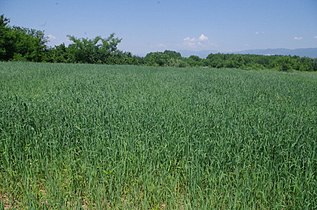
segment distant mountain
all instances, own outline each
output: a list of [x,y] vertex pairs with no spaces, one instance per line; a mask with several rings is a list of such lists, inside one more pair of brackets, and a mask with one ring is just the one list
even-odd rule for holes
[[268,55],[290,55],[294,56],[294,55],[298,56],[305,57],[317,58],[317,48],[305,48],[291,49],[279,48],[277,49],[261,49],[247,50],[236,52],[233,53],[238,54],[249,54]]
[[[304,57],[317,58],[317,48],[302,48],[294,49],[278,48],[276,49],[259,49],[247,50],[234,52],[219,52],[221,53],[245,54],[269,55],[290,55],[295,56],[293,55]],[[188,57],[192,55],[194,55],[198,56],[202,58],[206,58],[210,53],[220,53],[218,52],[220,51],[210,50],[195,51],[185,50],[180,50],[182,51],[178,51],[182,54],[183,57]]]
[[218,51],[210,50],[193,51],[189,50],[180,50],[179,52],[181,53],[182,57],[188,57],[192,55],[195,55],[200,57],[201,58],[205,58],[211,53],[218,53]]

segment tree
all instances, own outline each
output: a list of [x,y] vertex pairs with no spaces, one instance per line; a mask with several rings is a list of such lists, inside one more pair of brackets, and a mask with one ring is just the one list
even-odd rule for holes
[[49,49],[48,50],[47,54],[46,59],[45,61],[49,62],[58,63],[70,63],[74,61],[74,57],[73,59],[72,54],[69,53],[69,50],[67,46],[66,47],[64,43],[62,44],[61,44]]
[[204,65],[202,63],[202,59],[199,57],[195,55],[192,55],[187,58],[187,63],[191,66],[200,66]]
[[169,66],[184,67],[187,65],[181,55],[181,54],[175,51],[166,50],[163,52],[152,52],[147,54],[144,59],[146,65],[157,66]]
[[19,60],[34,61],[38,62],[43,60],[44,55],[46,51],[46,45],[47,40],[44,35],[44,32],[33,29],[29,29],[20,27],[11,27],[7,24],[9,24],[9,20],[2,15],[0,17],[0,60],[8,61],[9,60]]
[[118,54],[117,46],[121,41],[121,39],[117,38],[116,38],[114,34],[112,34],[107,38],[102,38],[98,36],[92,39],[84,38],[79,39],[74,36],[68,36],[69,40],[73,42],[68,46],[69,50],[68,52],[73,55],[72,56],[70,56],[74,58],[73,62],[82,63],[109,63],[110,61],[110,57],[114,56],[117,52]]
[[1,15],[0,18],[0,60],[2,60],[6,61],[13,57],[14,45],[12,38],[13,38],[11,32],[10,34],[10,29],[8,25],[10,21],[9,19],[4,17],[4,15]]
[[315,71],[317,71],[317,58],[316,58],[312,61],[313,63],[313,65],[311,66],[313,66],[312,70]]
[[13,27],[13,32],[15,35],[15,51],[13,56],[13,60],[22,60],[39,62],[43,61],[43,59],[45,55],[47,47],[46,46],[47,40],[45,36],[44,37],[44,32],[38,30],[25,28],[17,27]]

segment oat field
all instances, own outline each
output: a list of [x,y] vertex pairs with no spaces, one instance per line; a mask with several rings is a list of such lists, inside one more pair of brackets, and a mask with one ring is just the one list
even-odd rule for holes
[[317,74],[305,72],[288,72],[201,68],[167,68],[139,66],[118,66],[73,64],[0,63],[0,209],[210,209],[317,209]]

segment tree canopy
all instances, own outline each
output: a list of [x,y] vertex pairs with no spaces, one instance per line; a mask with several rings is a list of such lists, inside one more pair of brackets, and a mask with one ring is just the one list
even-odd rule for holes
[[44,36],[44,32],[42,31],[20,27],[11,27],[8,25],[10,21],[2,15],[0,17],[0,60],[6,61],[13,60],[19,60],[32,61],[39,62],[44,60],[47,47],[46,45],[47,41],[46,37]]

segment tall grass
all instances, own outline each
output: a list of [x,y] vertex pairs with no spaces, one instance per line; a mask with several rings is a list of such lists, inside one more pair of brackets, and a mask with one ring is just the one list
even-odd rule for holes
[[96,209],[293,209],[317,209],[317,73],[287,73],[268,71],[247,71],[231,69],[175,68],[58,64],[0,63],[0,208],[30,208],[67,209],[71,208]]

